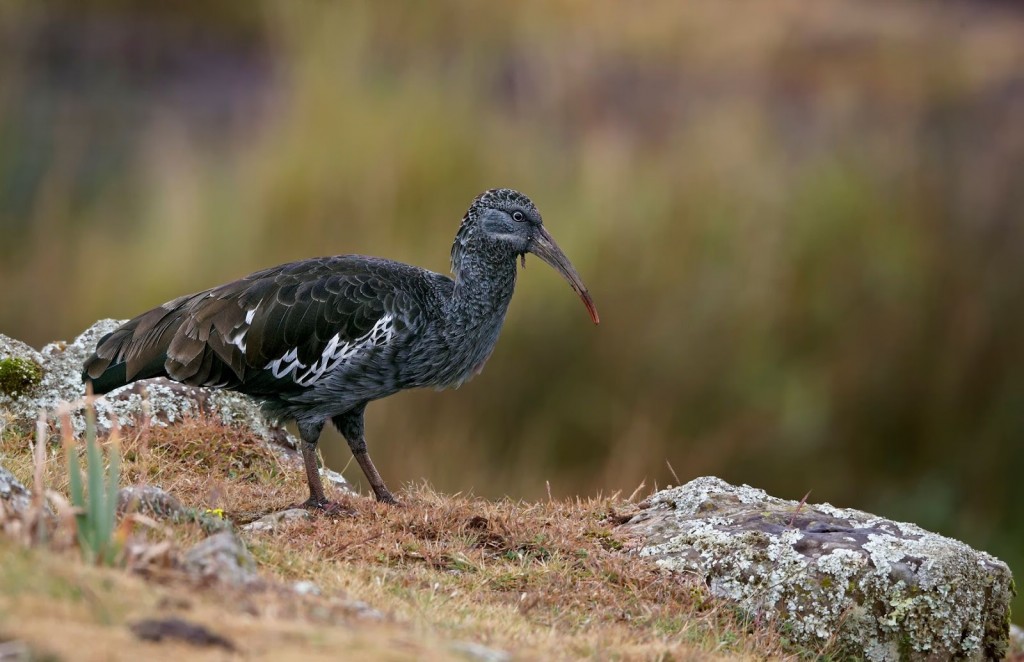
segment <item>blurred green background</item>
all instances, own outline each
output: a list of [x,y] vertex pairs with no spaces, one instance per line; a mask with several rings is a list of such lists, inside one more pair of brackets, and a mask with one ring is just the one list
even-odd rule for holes
[[[914,521],[1024,565],[1024,293],[1024,12],[1012,3],[713,2],[330,3],[281,1],[262,3],[4,2],[0,12],[0,331],[35,344],[73,336],[100,317],[126,318],[164,301],[286,260],[338,252],[383,255],[447,273],[449,245],[466,206],[484,188],[509,185],[529,193],[593,292],[604,323],[595,329],[568,286],[538,260],[529,260],[500,343],[484,374],[458,391],[403,393],[369,408],[369,441],[381,472],[395,485],[426,478],[442,490],[531,498],[634,490],[640,482],[667,484],[706,474],[761,487],[779,496],[826,501]],[[327,444],[330,463],[342,468],[351,457],[336,434]]]

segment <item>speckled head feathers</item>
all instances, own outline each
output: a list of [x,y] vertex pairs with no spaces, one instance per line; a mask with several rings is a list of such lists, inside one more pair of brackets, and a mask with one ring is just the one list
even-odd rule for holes
[[531,200],[524,194],[516,190],[507,188],[494,188],[481,193],[472,203],[467,213],[467,217],[487,208],[495,208],[510,211],[514,209],[521,209],[539,217],[539,213]]
[[478,218],[488,209],[496,209],[511,213],[517,210],[521,211],[536,225],[540,225],[542,220],[540,213],[528,196],[516,190],[508,188],[495,188],[486,190],[474,199],[463,218],[459,229],[452,246],[452,266],[453,272],[457,272],[460,255],[474,233]]

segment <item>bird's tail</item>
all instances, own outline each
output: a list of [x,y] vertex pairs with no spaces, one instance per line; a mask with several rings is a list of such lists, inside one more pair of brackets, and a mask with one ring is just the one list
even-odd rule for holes
[[83,381],[92,383],[94,393],[104,393],[134,381],[162,376],[191,385],[236,388],[242,385],[247,369],[244,342],[240,341],[248,328],[247,311],[238,303],[238,293],[243,291],[244,281],[237,281],[220,288],[178,298],[132,319],[100,340],[95,351],[83,365]]
[[83,368],[83,381],[92,384],[93,392],[98,394],[105,393],[134,381],[168,375],[166,367],[169,347],[184,318],[182,314],[182,300],[177,300],[155,308],[132,319],[99,340],[95,351],[85,362]]

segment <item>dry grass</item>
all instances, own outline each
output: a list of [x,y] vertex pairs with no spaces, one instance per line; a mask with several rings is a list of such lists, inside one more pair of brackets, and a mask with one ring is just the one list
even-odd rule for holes
[[256,594],[208,590],[198,591],[184,583],[155,583],[120,571],[86,566],[77,562],[77,555],[22,549],[0,537],[0,644],[27,649],[30,660],[194,659],[225,659],[226,653],[219,648],[205,649],[178,642],[147,643],[136,639],[126,625],[145,618],[176,616],[206,626],[232,642],[247,658],[283,660],[300,659],[338,659],[339,651],[358,657],[377,659],[442,659],[448,656],[444,642],[428,633],[413,633],[395,623],[354,621],[349,610],[326,599],[303,598],[278,591],[266,591]]
[[[210,627],[253,657],[317,656],[351,651],[388,658],[452,657],[451,641],[469,641],[509,651],[521,659],[700,659],[720,657],[759,658],[785,655],[782,638],[769,628],[744,622],[738,614],[709,598],[699,581],[671,575],[622,553],[627,542],[616,532],[615,522],[633,507],[627,499],[608,497],[530,503],[440,494],[424,484],[401,491],[402,508],[383,506],[363,497],[334,494],[350,514],[287,522],[271,533],[242,534],[268,587],[243,591],[194,585],[174,564],[178,553],[205,535],[199,523],[181,522],[135,532],[136,539],[173,542],[168,556],[134,574],[84,567],[72,550],[29,550],[0,540],[0,636],[25,641],[37,652],[72,657],[87,642],[99,658],[181,654],[179,643],[159,648],[136,641],[123,625],[139,618],[176,613]],[[125,480],[161,485],[194,509],[223,508],[226,517],[238,524],[297,502],[306,487],[299,466],[278,460],[257,438],[208,420],[194,420],[174,427],[127,435],[123,444]],[[33,463],[25,438],[9,432],[0,443],[4,464],[28,482]],[[59,452],[52,450],[43,470],[47,486],[66,490]],[[352,613],[351,600],[362,600],[386,615],[382,622],[369,621]],[[299,597],[286,587],[299,580],[315,581],[323,595]],[[47,634],[59,621],[73,635],[54,642]]]

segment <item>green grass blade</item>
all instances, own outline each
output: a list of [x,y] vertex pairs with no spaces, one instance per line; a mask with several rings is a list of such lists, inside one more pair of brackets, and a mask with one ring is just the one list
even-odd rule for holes
[[108,533],[105,546],[105,562],[109,564],[114,562],[117,552],[113,535],[115,525],[121,461],[120,446],[116,438],[111,444],[108,451],[108,469],[104,508],[105,523]]
[[86,503],[87,517],[89,521],[88,527],[92,532],[92,547],[93,559],[100,554],[104,543],[110,536],[110,532],[104,528],[103,507],[106,491],[103,481],[106,471],[103,465],[103,456],[99,448],[99,442],[96,438],[95,427],[86,439],[85,456],[89,463],[85,470],[86,477],[89,487],[89,493]]
[[72,436],[70,441],[65,448],[68,466],[69,490],[72,505],[77,509],[76,520],[76,534],[84,556],[91,547],[85,509],[84,489],[80,462],[78,456],[77,447]]
[[69,489],[72,505],[77,508],[84,508],[84,491],[81,473],[81,468],[77,452],[77,448],[73,442],[65,446],[69,475]]

